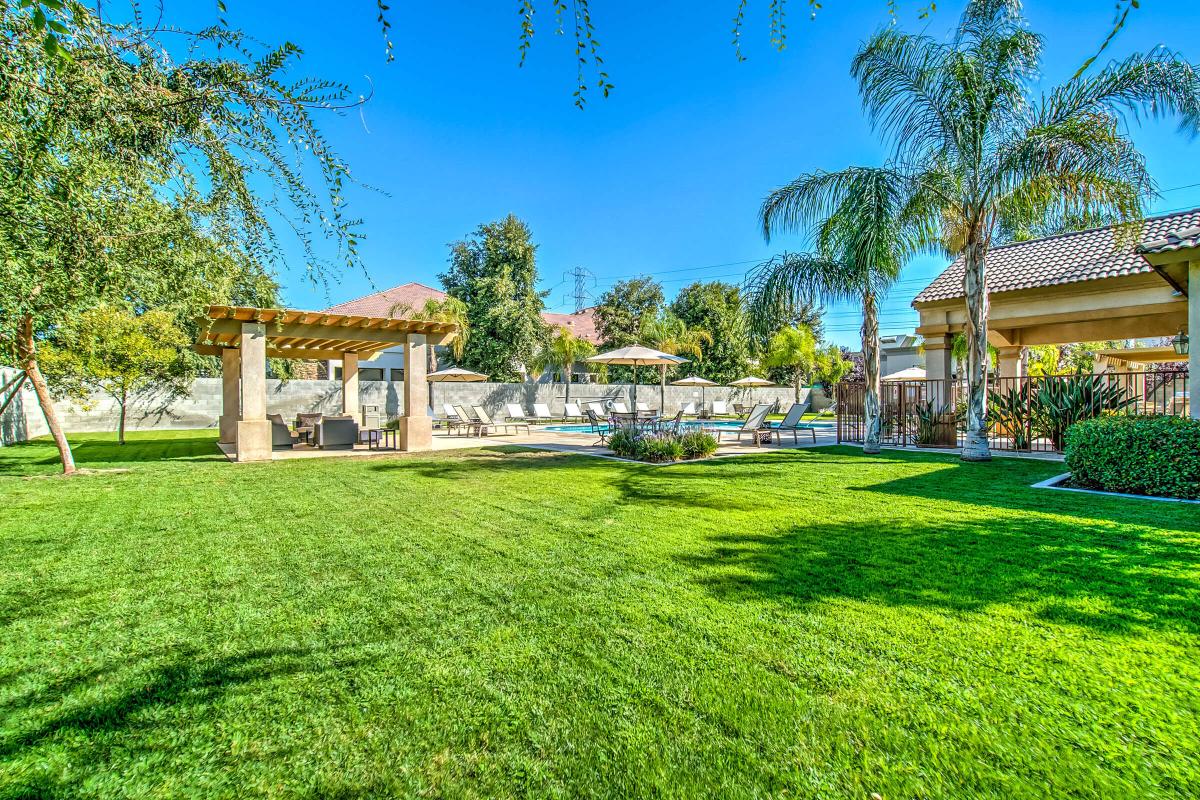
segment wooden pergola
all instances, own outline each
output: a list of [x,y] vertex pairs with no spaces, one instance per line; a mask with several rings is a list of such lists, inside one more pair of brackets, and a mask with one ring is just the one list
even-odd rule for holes
[[427,347],[449,343],[459,331],[453,323],[335,314],[296,310],[210,305],[194,349],[199,354],[219,356],[222,361],[223,406],[219,426],[219,441],[236,445],[237,461],[271,460],[271,427],[266,415],[266,358],[341,360],[343,413],[354,416],[359,412],[358,362],[370,359],[383,350],[403,346],[405,361],[399,440],[401,450],[429,450],[432,443],[432,422],[426,411],[427,379]]

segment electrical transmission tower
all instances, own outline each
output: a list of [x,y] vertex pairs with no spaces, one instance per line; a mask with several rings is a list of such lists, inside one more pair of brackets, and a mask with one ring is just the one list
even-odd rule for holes
[[568,280],[573,281],[574,312],[578,313],[587,307],[591,294],[590,289],[595,287],[596,283],[595,277],[586,267],[578,266],[564,275],[564,282]]

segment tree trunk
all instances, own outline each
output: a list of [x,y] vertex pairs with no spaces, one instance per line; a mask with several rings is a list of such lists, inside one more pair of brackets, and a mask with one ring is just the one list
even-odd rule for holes
[[127,404],[127,391],[123,386],[119,400],[118,442],[119,445],[125,445],[126,414]]
[[964,288],[967,311],[966,329],[968,346],[967,363],[968,396],[967,411],[967,429],[962,457],[966,461],[986,461],[991,459],[987,435],[987,371],[989,362],[987,340],[987,328],[989,313],[989,302],[986,279],[986,250],[982,243],[969,239],[965,252]]
[[865,379],[866,384],[864,401],[865,427],[863,450],[865,454],[878,454],[881,449],[880,380],[880,368],[877,307],[874,292],[866,291],[863,296],[863,324],[861,329]]
[[16,340],[18,359],[34,390],[60,456],[64,474],[69,475],[77,471],[71,450],[60,423],[46,384],[36,360],[36,350],[32,330],[32,316],[27,314],[20,322]]
[[565,398],[564,403],[570,403],[570,395],[573,367],[573,362],[568,361],[565,366],[565,382],[566,386],[565,391]]
[[796,403],[800,403],[801,399],[802,373],[800,369],[796,369],[794,376],[794,397]]

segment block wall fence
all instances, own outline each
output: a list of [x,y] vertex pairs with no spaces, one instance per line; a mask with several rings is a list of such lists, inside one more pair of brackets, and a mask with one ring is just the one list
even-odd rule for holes
[[[217,377],[196,379],[189,393],[166,404],[142,397],[132,404],[127,417],[127,430],[216,428],[221,411],[221,380]],[[533,403],[546,403],[554,414],[562,413],[566,386],[561,384],[480,382],[432,384],[434,416],[442,417],[442,404],[482,405],[491,413],[504,414],[505,403],[517,403],[531,412]],[[278,413],[289,420],[300,412],[341,412],[341,382],[331,380],[267,380],[268,413]],[[0,418],[0,442],[7,444],[49,433],[32,390],[26,387]],[[86,409],[64,401],[56,406],[67,432],[92,432],[115,431],[117,424],[117,407],[109,397],[101,395],[94,397]],[[774,402],[785,408],[794,398],[794,390],[786,387],[741,390],[729,387],[711,387],[702,394],[708,404],[720,399],[732,403]],[[360,405],[377,406],[388,420],[403,414],[401,382],[364,381],[360,383]],[[630,384],[571,384],[571,402],[599,401],[630,398]],[[695,388],[667,386],[665,394],[665,411],[672,414],[688,402],[700,403],[702,393]],[[656,384],[638,385],[638,399],[657,409],[660,404],[660,387]],[[830,403],[821,389],[802,389],[802,397],[809,399],[816,411]],[[14,372],[9,368],[0,368],[0,383]]]

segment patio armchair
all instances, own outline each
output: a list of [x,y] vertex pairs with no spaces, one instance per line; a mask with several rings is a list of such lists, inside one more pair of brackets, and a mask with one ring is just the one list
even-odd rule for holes
[[295,436],[288,427],[287,423],[280,414],[267,414],[268,419],[271,423],[272,431],[272,450],[288,450],[292,449],[295,443]]
[[352,450],[358,439],[358,425],[352,417],[324,417],[316,427],[314,434],[316,445],[324,450]]
[[808,410],[810,402],[806,401],[802,403],[793,403],[783,420],[773,430],[777,440],[781,444],[781,435],[785,432],[792,432],[795,444],[798,444],[798,433],[805,430],[812,434],[813,443],[816,443],[816,426],[811,423],[803,421],[803,416]]
[[324,413],[297,413],[294,426],[294,430],[299,437],[311,442],[315,427],[324,417]]
[[[733,433],[739,443],[743,435],[751,434],[756,445],[761,447],[761,431],[772,431],[765,418],[771,410],[773,404],[767,403],[759,403],[754,406],[740,428],[728,432]],[[718,442],[726,431],[718,430]]]
[[600,436],[596,444],[602,445],[607,443],[608,435],[612,428],[611,424],[600,417],[593,409],[589,408],[584,412],[592,433]]
[[733,404],[734,415],[740,419],[744,419],[751,411],[753,407],[738,403]]

